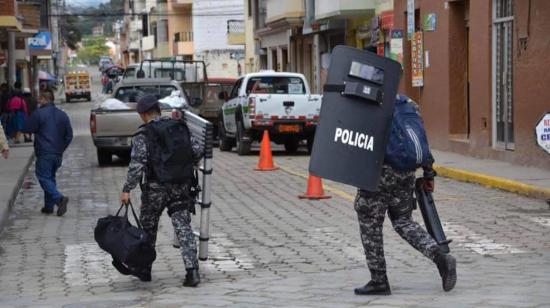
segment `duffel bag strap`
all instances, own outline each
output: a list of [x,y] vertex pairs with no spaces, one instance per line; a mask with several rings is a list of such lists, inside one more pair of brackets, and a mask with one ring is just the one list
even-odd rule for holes
[[144,229],[143,228],[141,224],[140,221],[137,216],[132,204],[131,201],[127,201],[129,202],[125,205],[130,208],[137,225],[140,229]]

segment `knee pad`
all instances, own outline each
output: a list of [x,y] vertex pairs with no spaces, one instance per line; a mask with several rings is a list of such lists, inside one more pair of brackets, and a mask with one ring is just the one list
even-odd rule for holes
[[388,211],[389,216],[392,221],[395,220],[402,218],[410,218],[415,207],[415,201],[417,201],[413,198],[412,200],[395,205],[391,206],[389,206]]

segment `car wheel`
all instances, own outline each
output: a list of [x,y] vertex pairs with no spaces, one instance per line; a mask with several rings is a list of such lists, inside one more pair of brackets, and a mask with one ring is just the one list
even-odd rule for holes
[[112,153],[109,152],[104,150],[98,149],[97,150],[97,156],[99,165],[102,166],[109,164],[112,162]]
[[244,127],[242,122],[241,121],[237,121],[237,136],[236,140],[237,144],[237,153],[240,155],[246,155],[250,154],[251,146],[251,142],[249,141],[244,141]]
[[290,153],[294,153],[297,151],[299,144],[299,140],[293,138],[288,140],[284,143],[284,145],[286,152]]
[[226,136],[223,120],[220,120],[220,123],[218,129],[219,143],[219,147],[220,151],[230,151],[234,145],[234,140]]
[[66,99],[66,103],[70,103],[71,102],[71,98],[67,96]]

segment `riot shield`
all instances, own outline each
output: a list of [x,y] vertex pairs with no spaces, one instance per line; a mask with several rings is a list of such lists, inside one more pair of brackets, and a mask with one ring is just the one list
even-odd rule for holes
[[333,51],[323,95],[319,124],[316,131],[309,169],[309,173],[328,179],[371,191],[377,190],[385,152],[386,141],[391,122],[397,90],[401,72],[401,67],[399,63],[390,59],[365,51],[345,46],[336,46]]
[[424,190],[423,185],[423,178],[416,179],[415,188],[415,192],[418,203],[427,231],[438,244],[441,248],[443,252],[447,253],[451,252],[448,245],[452,240],[447,240],[433,199],[432,193]]

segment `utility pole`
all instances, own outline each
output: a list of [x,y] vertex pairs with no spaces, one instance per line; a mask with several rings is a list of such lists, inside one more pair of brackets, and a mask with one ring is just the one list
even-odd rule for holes
[[59,55],[59,24],[58,20],[59,12],[59,0],[53,0],[51,4],[52,19],[51,20],[51,27],[52,49],[52,60],[50,63],[50,71],[56,76],[58,71],[57,68],[57,59]]

